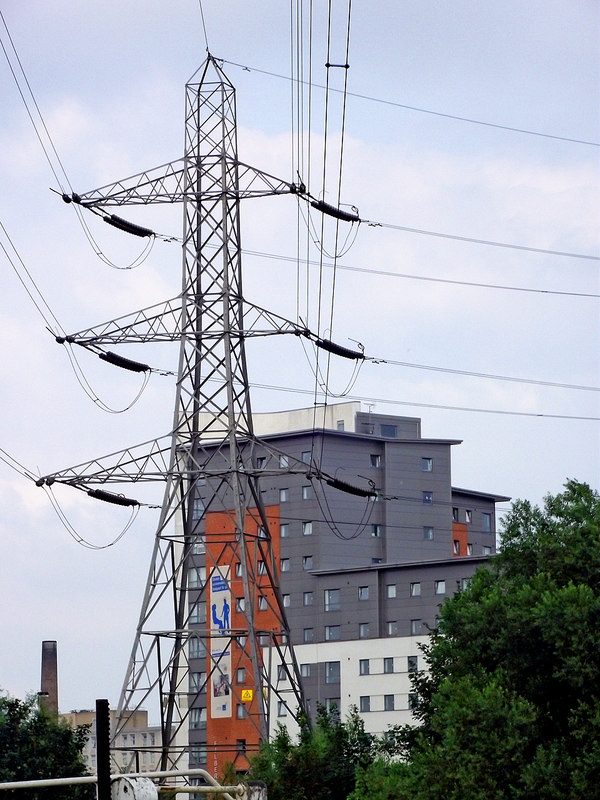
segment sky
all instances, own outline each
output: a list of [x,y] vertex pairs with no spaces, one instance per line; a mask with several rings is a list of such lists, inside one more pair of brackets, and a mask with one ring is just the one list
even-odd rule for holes
[[[453,450],[452,485],[538,502],[573,477],[598,488],[600,471],[599,404],[599,89],[598,4],[584,0],[504,0],[447,2],[374,0],[352,4],[343,147],[341,159],[342,95],[331,93],[325,132],[327,2],[314,2],[312,118],[304,126],[301,176],[313,195],[334,203],[356,206],[363,222],[339,248],[334,292],[330,257],[336,246],[331,225],[302,232],[300,249],[314,264],[298,267],[298,205],[290,195],[242,201],[242,233],[245,298],[292,320],[299,315],[322,334],[349,348],[362,342],[369,360],[344,399],[361,398],[379,412],[421,417],[423,437],[462,440]],[[74,0],[5,0],[0,9],[72,189],[81,193],[182,156],[185,84],[211,50],[236,88],[240,160],[289,181],[297,179],[292,131],[298,129],[291,85],[290,8],[297,3],[203,0],[204,26],[198,0],[81,3]],[[143,508],[123,538],[105,549],[87,549],[66,532],[42,490],[0,461],[0,688],[18,697],[39,690],[41,641],[58,640],[60,710],[91,708],[100,696],[116,705],[133,639],[150,559],[158,512]],[[4,56],[0,53],[0,222],[0,241],[23,277],[23,264],[64,330],[77,331],[173,296],[180,290],[180,244],[157,240],[148,258],[135,269],[114,269],[92,250],[72,209],[49,189],[59,190]],[[154,374],[136,405],[121,414],[105,413],[84,394],[71,369],[65,349],[56,344],[4,252],[0,251],[0,448],[35,474],[47,474],[170,432],[175,378]],[[253,409],[272,411],[313,405],[313,356],[293,337],[269,338],[247,344]],[[60,486],[55,496],[79,536],[98,547],[116,540],[129,514]],[[81,352],[78,359],[96,394],[114,409],[129,406],[141,389],[141,380]],[[123,267],[135,260],[144,244],[88,216],[89,227],[105,259]],[[167,235],[181,236],[181,207],[123,208],[120,215]],[[345,63],[346,2],[334,3],[329,63]],[[165,370],[177,370],[177,346],[119,351]],[[344,392],[352,375],[345,362],[332,365],[329,402]],[[161,489],[137,487],[128,494],[160,504]],[[531,248],[499,247],[420,233],[416,230]],[[317,304],[318,266],[323,252],[322,312]],[[331,68],[331,87],[341,89],[345,69]],[[0,20],[0,39],[10,55],[8,34]],[[522,380],[466,376],[461,371]]]

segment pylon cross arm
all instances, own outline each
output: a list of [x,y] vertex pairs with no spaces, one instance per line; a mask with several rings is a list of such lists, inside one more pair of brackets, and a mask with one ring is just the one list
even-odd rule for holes
[[[225,155],[221,156],[211,154],[207,156],[200,155],[193,164],[189,158],[182,158],[156,167],[81,194],[73,195],[70,199],[84,207],[95,208],[118,206],[181,202],[185,199],[204,200],[220,198],[223,193],[222,183],[213,177],[215,170],[225,160],[227,167],[238,172],[238,186],[235,191],[236,199],[279,194],[302,194],[303,188]],[[200,192],[187,182],[187,172],[190,165],[196,169],[200,177],[201,185]]]

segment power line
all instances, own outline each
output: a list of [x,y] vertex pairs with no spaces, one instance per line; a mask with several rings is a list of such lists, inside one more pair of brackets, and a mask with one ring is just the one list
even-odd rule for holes
[[549,255],[574,258],[597,261],[600,261],[600,256],[577,253],[570,251],[560,251],[496,241],[463,236],[459,235],[414,228],[395,224],[378,222],[366,220],[361,220],[363,223],[373,227],[379,227],[441,238],[448,239],[489,246],[512,249]]
[[[344,395],[349,400],[359,401],[367,403],[380,403],[388,405],[392,405],[467,412],[546,419],[555,419],[585,421],[600,421],[600,417],[594,416],[555,414],[479,408],[475,407],[455,406],[443,404],[435,404],[417,401],[413,402],[351,395]],[[314,395],[313,390],[302,389],[298,388],[278,386],[253,382],[249,385],[254,388],[270,390],[303,395]]]
[[[380,269],[338,264],[336,269],[398,278],[479,288],[563,296],[578,297],[600,298],[600,294],[557,290],[531,288],[471,281],[467,281],[416,275],[396,272]],[[286,262],[297,263],[297,257],[244,249],[242,251],[245,256],[261,257]],[[318,267],[320,263],[314,260],[308,260],[304,263]],[[324,263],[324,267],[333,268],[333,264]]]
[[[552,134],[470,118],[413,106],[354,92],[347,92],[349,96],[411,111],[440,117],[453,120],[522,134],[589,146],[599,147],[600,143],[592,141]],[[262,69],[245,65],[224,59],[218,59],[223,62],[250,72],[255,72],[290,81],[295,80],[288,76]],[[311,87],[325,89],[323,85],[311,82]],[[331,89],[331,91],[340,92],[344,90]],[[308,83],[306,80],[301,82]]]
[[458,369],[411,363],[386,359],[370,358],[370,360],[376,363],[384,363],[404,367],[466,376],[535,385],[574,390],[594,391],[596,392],[600,391],[600,387],[579,385],[533,379],[495,374],[483,373]]

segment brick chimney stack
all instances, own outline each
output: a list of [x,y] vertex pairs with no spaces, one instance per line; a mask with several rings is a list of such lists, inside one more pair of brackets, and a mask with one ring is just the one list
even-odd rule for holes
[[55,716],[58,716],[58,677],[57,654],[57,641],[42,641],[41,679],[40,704],[49,713]]

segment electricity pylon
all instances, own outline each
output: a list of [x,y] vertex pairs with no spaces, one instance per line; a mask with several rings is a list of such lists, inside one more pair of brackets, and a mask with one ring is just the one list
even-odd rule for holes
[[[184,216],[182,294],[160,304],[59,340],[86,346],[117,365],[133,369],[147,368],[105,350],[110,345],[135,342],[180,341],[180,350],[173,426],[170,435],[42,478],[38,484],[66,483],[79,488],[144,480],[167,481],[137,630],[119,704],[116,738],[134,712],[158,698],[162,725],[162,769],[182,765],[186,760],[188,716],[199,686],[190,687],[190,642],[203,639],[210,686],[211,676],[224,676],[223,655],[235,648],[247,659],[253,692],[247,715],[262,740],[268,736],[270,704],[278,697],[294,716],[304,713],[304,699],[282,600],[268,516],[263,506],[253,454],[255,446],[244,341],[248,336],[288,333],[310,336],[309,331],[243,300],[242,286],[239,206],[243,198],[306,191],[238,161],[235,90],[211,55],[186,86],[185,153],[181,159],[90,192],[63,198],[94,210],[124,205],[183,202]],[[210,615],[203,627],[194,627],[189,575],[205,562],[205,580],[229,581],[224,565],[239,563],[244,592],[244,629],[228,627],[226,618]],[[268,631],[257,631],[254,616],[259,586],[276,622]],[[137,502],[103,489],[87,489],[95,497],[126,506]],[[152,233],[111,214],[105,220],[138,236]],[[273,654],[287,678],[285,694],[277,686],[271,662]],[[211,532],[205,522],[213,511],[225,516],[221,532]],[[209,590],[195,584],[196,599]],[[199,504],[199,485],[205,499]]]

